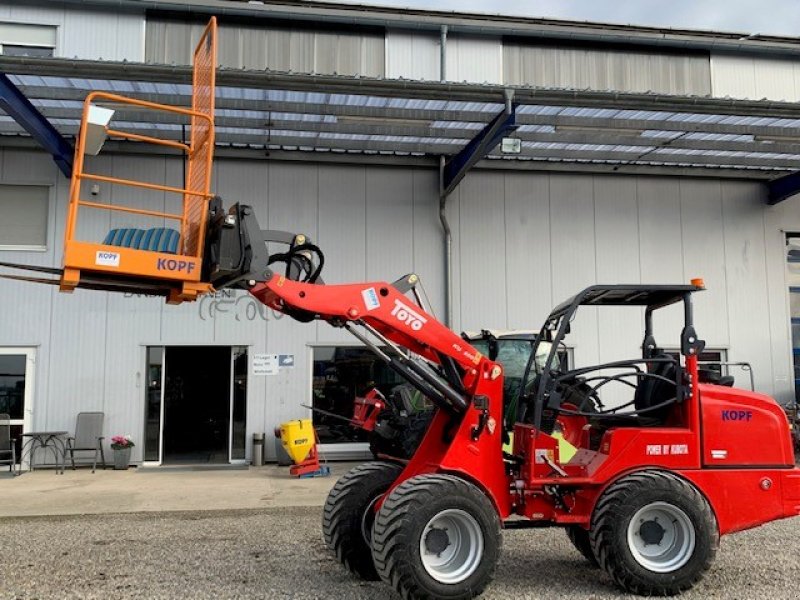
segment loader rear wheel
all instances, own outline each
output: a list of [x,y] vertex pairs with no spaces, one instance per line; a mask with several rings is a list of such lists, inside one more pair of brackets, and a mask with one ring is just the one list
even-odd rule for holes
[[375,503],[389,488],[403,470],[402,465],[389,462],[372,462],[355,467],[338,480],[328,495],[323,512],[323,535],[328,548],[334,552],[338,559],[349,571],[365,580],[378,581],[379,577],[373,563],[370,542]]
[[569,539],[573,545],[584,558],[589,562],[592,567],[597,568],[599,565],[591,546],[591,541],[589,532],[581,527],[576,525],[571,525],[566,528],[566,532]]
[[502,542],[500,523],[496,510],[487,496],[476,486],[455,476],[434,474],[414,477],[397,486],[385,500],[376,517],[373,528],[372,551],[375,566],[382,580],[394,587],[404,599],[438,599],[457,600],[473,598],[481,593],[493,578]]
[[707,501],[692,484],[672,474],[661,471],[644,471],[624,477],[610,487],[599,500],[593,514],[590,538],[593,551],[600,565],[623,590],[640,595],[675,595],[694,586],[711,566],[719,544],[719,535],[716,519]]

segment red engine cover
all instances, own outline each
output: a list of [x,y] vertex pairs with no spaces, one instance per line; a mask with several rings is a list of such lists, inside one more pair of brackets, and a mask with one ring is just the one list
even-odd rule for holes
[[711,467],[753,466],[794,466],[794,457],[788,420],[782,408],[771,397],[739,389],[701,383],[699,387],[702,416],[703,465]]

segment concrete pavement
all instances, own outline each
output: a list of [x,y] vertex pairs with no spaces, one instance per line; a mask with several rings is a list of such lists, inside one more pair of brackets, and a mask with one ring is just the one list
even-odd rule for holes
[[299,479],[289,476],[288,467],[269,466],[245,469],[199,470],[182,470],[150,468],[144,469],[132,468],[126,471],[100,470],[93,474],[89,469],[67,470],[64,475],[57,475],[51,470],[39,470],[12,477],[0,471],[0,517],[180,511],[252,509],[300,506],[321,506],[336,479],[352,467],[352,463],[335,463],[330,477]]

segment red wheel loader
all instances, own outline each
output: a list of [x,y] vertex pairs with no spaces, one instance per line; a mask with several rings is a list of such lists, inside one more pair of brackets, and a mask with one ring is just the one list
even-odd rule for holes
[[[176,215],[81,200],[81,183],[85,179],[126,186],[149,185],[84,173],[81,160],[91,119],[91,102],[100,99],[121,107],[127,99],[96,94],[87,99],[72,184],[64,268],[53,281],[67,291],[77,287],[164,295],[170,302],[190,301],[210,289],[242,288],[269,307],[304,323],[322,321],[350,333],[437,406],[417,452],[405,463],[375,461],[353,469],[334,485],[323,510],[323,531],[326,542],[345,568],[366,579],[382,579],[406,598],[466,599],[479,595],[493,579],[505,528],[560,526],[589,561],[602,567],[624,591],[645,595],[671,595],[691,588],[711,566],[722,536],[800,513],[800,471],[795,467],[789,424],[784,412],[771,397],[704,381],[697,364],[703,343],[695,329],[691,298],[704,287],[698,280],[690,285],[600,285],[587,288],[555,308],[543,323],[521,381],[514,411],[504,415],[504,369],[425,311],[414,298],[416,275],[396,281],[325,285],[320,277],[324,253],[305,236],[261,230],[249,205],[235,204],[227,210],[209,192],[213,129],[214,24],[212,20],[196,52],[198,72],[193,110],[169,108],[191,118],[191,142],[186,147],[189,164],[186,188],[157,188],[184,196],[184,213]],[[559,346],[570,332],[575,315],[588,307],[602,317],[605,307],[628,307],[632,318],[644,316],[641,351],[635,358],[564,370],[558,360]],[[103,240],[76,240],[78,209],[127,211],[156,219],[175,218],[182,229],[114,230]],[[683,306],[681,331],[656,341],[652,315],[672,305]],[[569,459],[561,456],[554,432],[562,418],[570,418],[578,451]],[[614,404],[596,402],[612,384],[627,390]],[[107,128],[106,134],[152,144],[160,141]],[[288,251],[269,254],[266,243],[284,243]],[[550,344],[545,361],[534,360],[543,343]],[[677,346],[677,357],[662,350]]]

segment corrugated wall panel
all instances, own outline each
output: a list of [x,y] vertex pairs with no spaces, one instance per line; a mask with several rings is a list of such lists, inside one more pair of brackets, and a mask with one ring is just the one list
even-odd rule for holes
[[0,6],[0,18],[15,22],[54,26],[58,28],[57,42],[55,55],[60,57],[93,60],[105,59],[119,61],[124,60],[140,62],[144,59],[144,10],[140,13],[128,12],[104,12],[59,6],[49,7],[30,7],[19,1],[15,6]]
[[772,375],[771,354],[772,350],[769,336],[770,320],[766,270],[766,255],[764,233],[764,220],[763,189],[757,184],[740,184],[723,182],[722,187],[722,207],[730,337],[729,359],[736,361],[747,361],[752,364],[757,389],[768,394],[774,394],[775,384]]
[[377,167],[366,170],[366,239],[365,252],[367,281],[392,281],[411,272],[414,264],[414,214],[414,181],[408,172],[389,167]]
[[419,275],[423,286],[429,300],[432,312],[439,320],[444,321],[446,317],[446,305],[444,281],[445,275],[443,230],[439,219],[438,172],[430,169],[414,169],[412,173],[413,187],[413,255],[412,270]]
[[[319,165],[319,184],[318,243],[328,257],[337,257],[328,261],[325,278],[327,283],[345,283],[364,280],[366,276],[366,173],[363,167],[342,167]],[[345,332],[320,322],[318,326],[318,338],[320,342],[336,342],[341,341],[352,342],[352,337]]]
[[[219,44],[218,58],[220,65],[233,68],[266,69],[295,72],[370,76],[375,78],[385,74],[385,40],[383,34],[367,32],[363,33],[318,31],[269,27],[250,27],[239,25],[227,25],[223,20],[219,27]],[[192,51],[203,28],[202,24],[189,23],[152,18],[147,18],[145,39],[145,57],[147,62],[171,64],[190,64]]]
[[[641,281],[649,284],[670,283],[681,283],[685,281],[681,221],[680,180],[671,178],[650,178],[644,177],[637,180],[637,190],[639,209],[639,237]],[[676,340],[667,338],[682,326],[682,312],[678,309],[669,308],[657,313],[654,317],[654,333],[658,343],[671,349],[676,347]]]
[[711,58],[712,94],[717,97],[728,97],[758,100],[765,99],[784,101],[800,101],[800,82],[797,78],[800,60],[765,58],[741,55],[713,54]]
[[[626,177],[610,176],[594,178],[595,251],[596,255],[596,278],[598,283],[639,283],[641,276],[638,218],[637,180]],[[603,362],[626,359],[636,355],[641,345],[643,311],[625,307],[604,309],[601,313],[602,318],[598,321],[599,352]]]
[[439,80],[441,56],[439,36],[416,32],[388,30],[386,34],[386,77],[391,78],[401,78],[423,80]]
[[708,55],[674,54],[660,54],[656,52],[644,52],[529,45],[506,39],[503,44],[504,83],[516,85],[644,92],[648,91],[673,94],[706,95],[711,92],[711,79]]
[[550,177],[545,174],[507,173],[505,177],[505,199],[504,210],[506,279],[505,284],[507,303],[507,326],[512,329],[537,329],[553,306],[550,224]]
[[450,35],[447,39],[446,66],[446,77],[448,81],[462,82],[463,81],[479,83],[503,83],[503,44],[500,38],[485,36],[480,37],[474,36]]
[[735,262],[739,258],[726,255],[725,232],[726,225],[723,220],[723,205],[724,193],[718,181],[681,180],[680,187],[683,254],[683,281],[698,277],[703,278],[708,291],[695,295],[695,310],[698,334],[707,341],[708,347],[727,348],[733,343],[729,335],[728,312],[729,292],[725,266],[731,261]]
[[[571,175],[551,175],[550,180],[550,221],[551,259],[554,304],[561,302],[587,286],[596,282],[594,180],[593,176],[579,177]],[[577,315],[572,328],[574,332],[567,344],[574,345],[575,364],[582,365],[598,364],[600,360],[598,339],[597,310],[593,308],[586,308]]]
[[506,271],[505,259],[506,253],[504,207],[504,173],[485,173],[478,177],[467,178],[461,183],[459,200],[461,216],[458,243],[455,247],[461,263],[461,276],[458,290],[461,308],[461,328],[465,330],[502,329],[507,328]]

